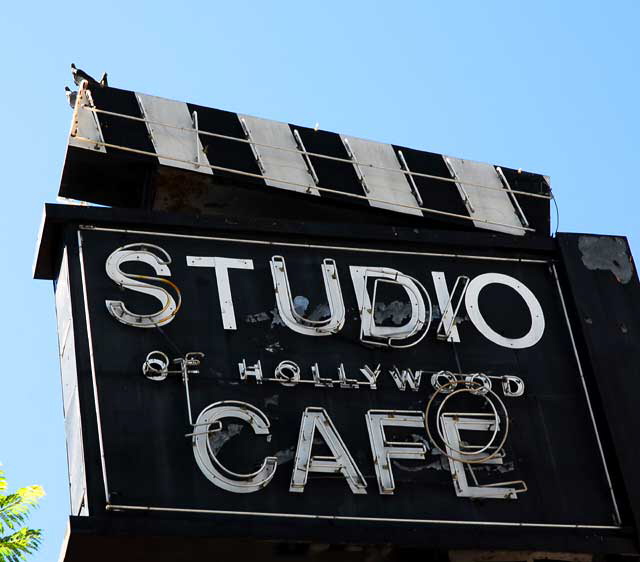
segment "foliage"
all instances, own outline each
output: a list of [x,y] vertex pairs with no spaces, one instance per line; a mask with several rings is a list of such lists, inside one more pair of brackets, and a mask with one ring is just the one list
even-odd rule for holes
[[17,562],[26,560],[26,555],[33,553],[41,545],[42,533],[39,529],[35,530],[24,527],[31,509],[37,506],[38,501],[45,493],[43,488],[37,485],[20,488],[12,493],[6,493],[8,487],[4,472],[0,469],[0,562]]

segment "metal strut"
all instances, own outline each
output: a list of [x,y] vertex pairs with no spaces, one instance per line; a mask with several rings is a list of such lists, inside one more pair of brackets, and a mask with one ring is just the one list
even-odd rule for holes
[[[143,375],[150,380],[158,382],[163,381],[170,375],[179,375],[185,387],[188,420],[191,428],[196,428],[204,425],[211,426],[205,431],[195,431],[185,434],[185,437],[193,437],[197,435],[208,434],[222,430],[222,426],[221,422],[217,421],[213,423],[195,424],[193,420],[190,396],[189,381],[190,375],[195,375],[201,372],[195,367],[199,367],[205,354],[201,352],[192,352],[186,353],[184,357],[179,357],[170,361],[167,355],[163,352],[156,350],[148,353],[142,366]],[[180,369],[174,370],[168,369],[170,364],[178,365]]]
[[[269,144],[257,142],[248,137],[246,123],[240,118],[245,138],[238,137],[202,130],[197,131],[201,135],[248,144],[254,147],[263,147],[310,156],[322,159],[353,164],[354,159],[339,157]],[[401,173],[405,175],[435,180],[451,184],[462,184],[492,191],[504,191],[502,187],[489,186],[475,182],[458,179],[426,173],[389,168],[372,164],[364,164],[355,160],[356,164],[394,173]],[[187,128],[171,124],[111,111],[88,106],[81,106],[80,109],[98,114],[102,114],[153,125],[157,125],[181,131],[193,132],[193,128]],[[553,195],[516,190],[510,190],[515,194],[529,197],[549,200],[553,199]],[[112,147],[127,150],[125,146],[115,145]],[[551,190],[549,185],[549,194]]]

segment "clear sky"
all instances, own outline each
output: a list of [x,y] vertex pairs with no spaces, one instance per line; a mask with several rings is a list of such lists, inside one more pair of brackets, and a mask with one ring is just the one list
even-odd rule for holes
[[0,105],[1,251],[3,310],[0,331],[4,358],[0,389],[0,455],[11,486],[41,483],[48,493],[30,523],[45,530],[45,543],[34,561],[56,561],[68,512],[67,474],[52,283],[31,280],[31,267],[43,202],[56,200],[71,114],[64,95],[64,85],[73,86],[68,66],[72,61],[97,77],[106,69],[113,86],[299,124],[359,136],[550,175],[560,211],[560,230],[628,235],[637,254],[640,250],[638,164],[640,120],[640,1],[521,1],[311,2],[244,1],[130,2],[5,2],[0,17]]

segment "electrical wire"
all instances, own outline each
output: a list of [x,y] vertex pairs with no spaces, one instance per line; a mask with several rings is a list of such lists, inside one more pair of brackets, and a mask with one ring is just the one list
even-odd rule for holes
[[[400,173],[406,176],[419,177],[455,184],[461,184],[499,192],[503,192],[504,188],[485,185],[463,180],[401,169],[391,168],[360,162],[354,159],[337,157],[324,154],[311,152],[253,141],[249,139],[236,137],[228,135],[178,126],[120,113],[101,109],[81,104],[80,108],[97,114],[102,114],[122,118],[153,125],[170,128],[193,134],[193,133],[248,144],[252,146],[259,146],[299,154],[303,156],[310,156],[365,167],[396,173]],[[510,189],[511,193],[534,198],[551,199],[551,195],[540,194]],[[200,165],[198,162],[193,165]]]
[[559,207],[556,200],[555,196],[552,195],[552,200],[554,204],[556,212],[556,224],[555,231],[553,236],[556,237],[557,233],[558,233],[560,217],[559,211]]
[[[225,167],[202,163],[147,151],[104,142],[75,135],[75,140],[89,144],[121,150],[127,152],[178,162],[195,166],[206,167],[214,170],[233,173],[244,176],[264,180],[269,180],[283,184],[306,188],[311,186],[297,182],[290,181]],[[402,203],[350,193],[330,188],[313,186],[312,188],[320,191],[367,201],[381,203],[392,206],[420,211],[465,220],[525,231],[535,232],[535,228],[511,225],[477,217],[473,217],[445,211]]]

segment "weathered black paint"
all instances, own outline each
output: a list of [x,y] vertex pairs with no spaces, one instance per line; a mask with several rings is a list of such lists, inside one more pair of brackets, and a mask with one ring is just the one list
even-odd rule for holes
[[324,223],[284,220],[280,218],[198,215],[186,216],[180,213],[134,209],[95,207],[88,210],[83,207],[54,204],[45,204],[33,273],[35,279],[54,279],[58,265],[58,251],[63,247],[62,232],[68,224],[88,221],[98,226],[113,227],[118,225],[147,229],[157,227],[172,232],[187,230],[191,233],[206,235],[212,232],[239,236],[243,233],[249,232],[256,236],[267,236],[272,240],[304,243],[311,236],[326,237],[336,243],[354,246],[365,246],[373,241],[379,248],[394,249],[399,242],[409,250],[424,251],[434,247],[455,253],[455,249],[472,241],[477,254],[488,255],[497,250],[517,250],[522,257],[535,258],[547,256],[555,251],[556,245],[554,240],[545,236],[515,237],[486,231],[476,232],[470,237],[469,233],[452,230],[441,230],[382,224],[364,224],[358,221]]
[[[480,504],[455,497],[449,474],[434,471],[434,477],[415,481],[396,468],[397,496],[379,497],[372,470],[364,420],[365,407],[399,407],[408,400],[424,401],[424,394],[406,395],[388,386],[377,391],[285,388],[266,382],[259,390],[254,384],[232,385],[237,352],[249,358],[249,347],[233,341],[233,335],[218,333],[227,342],[221,352],[210,332],[220,326],[212,271],[185,267],[184,255],[215,255],[220,243],[166,239],[161,242],[173,254],[172,274],[190,302],[163,334],[121,326],[107,314],[103,299],[119,297],[130,303],[133,295],[118,292],[104,274],[104,259],[112,249],[141,237],[84,231],[87,281],[99,394],[114,405],[102,410],[107,456],[107,469],[120,485],[112,488],[121,494],[110,503],[146,503],[161,496],[169,504],[194,500],[200,507],[228,505],[230,493],[218,491],[199,473],[184,435],[187,425],[182,389],[176,379],[154,384],[139,375],[144,354],[153,349],[206,352],[203,377],[193,382],[195,412],[217,399],[280,395],[293,397],[291,402],[281,401],[278,414],[294,420],[293,427],[276,427],[280,420],[272,419],[274,438],[263,451],[266,455],[294,443],[302,407],[325,404],[369,482],[369,495],[357,507],[344,481],[311,480],[302,496],[287,492],[290,472],[284,463],[267,490],[230,501],[255,509],[253,499],[279,509],[281,501],[294,509],[304,502],[327,513],[329,493],[344,502],[340,510],[358,509],[377,514],[400,508],[408,512],[433,508],[439,514],[478,520],[522,520],[535,517],[543,521],[612,524],[605,487],[570,352],[570,343],[559,312],[559,301],[545,266],[518,264],[489,268],[525,276],[551,316],[541,345],[546,353],[506,352],[481,339],[464,323],[464,344],[457,346],[464,370],[514,369],[528,382],[526,397],[508,402],[514,425],[508,448],[531,491],[516,501],[487,501]],[[237,223],[157,214],[150,215],[113,209],[62,208],[49,205],[37,271],[49,276],[51,259],[66,245],[69,256],[80,408],[89,513],[114,530],[111,520],[136,532],[136,517],[106,511],[100,463],[77,239],[76,224],[99,223],[103,226],[139,228],[145,221],[163,223],[161,230],[262,239],[320,241],[328,245],[356,245],[428,251],[545,257],[563,264],[564,254],[534,240],[520,250],[509,245],[503,236],[428,233],[382,228],[329,228],[254,221]],[[340,540],[360,542],[381,529],[400,545],[428,539],[443,547],[545,548],[554,550],[629,551],[633,519],[625,508],[622,530],[519,528],[470,528],[454,526],[412,525],[365,523],[251,520],[243,516],[180,515],[182,528],[192,520],[195,527],[216,521],[211,534],[288,539],[288,525],[300,530],[300,539],[317,540],[331,529],[339,530]],[[630,397],[628,410],[608,411],[619,406],[618,397],[602,395],[606,415],[598,418],[614,475],[620,466],[625,477],[616,482],[618,500],[638,506],[630,472],[633,466],[632,450],[621,448],[632,421]],[[293,286],[320,293],[318,258],[333,257],[338,261],[345,299],[352,290],[345,264],[364,258],[355,254],[349,258],[295,250],[288,264]],[[342,338],[335,338],[339,351],[328,351],[326,344],[308,351],[305,361],[315,360],[329,368],[347,353],[372,354],[354,343],[355,322],[352,309]],[[239,272],[233,286],[236,294],[247,281],[242,276],[261,277],[258,291],[267,291],[271,282],[264,268],[271,253],[265,248],[254,272]],[[394,259],[395,267],[425,279],[438,262],[419,264],[406,257]],[[453,368],[449,346],[431,341],[424,349],[437,350],[428,361]],[[144,525],[161,533],[162,520],[178,521],[175,514],[146,513]],[[584,339],[574,326],[579,345],[591,357],[602,348],[597,337]],[[566,299],[575,302],[583,274],[563,282]],[[286,342],[283,358],[297,352],[296,336],[280,328],[279,339]],[[255,304],[250,298],[235,300],[238,326]],[[242,326],[251,342],[263,343],[265,330]],[[607,299],[609,288],[605,282],[594,297],[583,287],[583,299]],[[442,265],[442,271],[478,271],[478,265]],[[307,283],[295,259],[317,269]],[[626,340],[626,347],[617,350],[620,356],[637,353],[637,342]],[[624,288],[626,299],[637,300],[637,280]],[[345,404],[353,406],[352,395],[364,403],[353,419]],[[619,383],[631,388],[633,384],[620,361]],[[425,506],[421,491],[433,488],[433,505]],[[276,359],[262,350],[264,368]],[[412,361],[391,360],[409,366],[421,357],[416,350]],[[208,370],[233,373],[228,381]],[[597,403],[602,389],[596,385],[591,389]],[[234,256],[248,247],[232,246]],[[146,415],[155,407],[161,415]],[[535,489],[554,496],[555,502]],[[617,448],[609,447],[609,434]],[[382,261],[365,259],[374,266]],[[589,326],[597,332],[599,322]],[[548,367],[559,376],[553,379]]]
[[[142,152],[134,153],[108,146],[106,154],[69,146],[65,160],[59,195],[101,204],[133,208],[140,207],[187,212],[268,217],[304,218],[321,222],[345,220],[366,221],[372,224],[397,224],[476,231],[473,221],[427,213],[422,216],[408,215],[373,207],[361,197],[366,195],[351,164],[314,156],[310,157],[320,180],[320,186],[337,192],[324,191],[317,197],[267,186],[264,179],[218,169],[211,175],[160,165],[145,122],[97,112],[105,143]],[[248,143],[199,134],[199,138],[211,166],[260,175],[259,169]],[[427,208],[469,216],[455,183],[416,177],[416,184]],[[187,103],[189,112],[198,111],[199,130],[246,140],[237,113]],[[134,92],[107,87],[92,91],[95,106],[99,109],[139,118],[143,117]],[[339,134],[290,124],[300,133],[307,151],[334,157],[349,158]],[[395,146],[402,149],[411,171],[447,178],[452,178],[441,154]],[[537,235],[548,236],[550,200],[516,195],[518,201]],[[549,195],[550,189],[542,175],[502,168],[512,189],[537,194]],[[199,205],[188,204],[189,195],[192,190],[206,194]],[[264,202],[258,199],[266,190],[269,196]],[[248,197],[254,205],[246,205]]]
[[607,423],[612,438],[620,476],[624,482],[628,503],[632,510],[637,529],[640,530],[640,482],[637,475],[640,455],[636,437],[640,432],[640,420],[637,414],[637,398],[640,394],[640,347],[638,341],[640,330],[640,303],[638,299],[640,288],[637,271],[626,239],[621,237],[574,234],[558,234],[558,240],[566,282],[572,287],[571,298],[576,324],[588,358],[585,362],[586,372],[593,384],[599,399],[597,403]]
[[[209,557],[224,560],[276,560],[284,558],[295,562],[309,559],[309,542],[327,546],[327,537],[332,537],[331,548],[326,558],[314,553],[312,560],[365,561],[367,552],[345,552],[345,548],[354,544],[386,547],[391,561],[418,562],[448,560],[447,551],[453,548],[494,550],[501,549],[538,551],[543,548],[563,552],[590,552],[596,554],[635,552],[635,545],[628,532],[592,532],[576,529],[547,529],[507,530],[500,528],[477,528],[461,530],[454,526],[425,527],[420,525],[408,529],[406,525],[339,521],[307,521],[275,520],[264,517],[240,521],[222,516],[182,519],[150,517],[146,514],[119,513],[108,517],[71,517],[70,522],[70,540],[66,550],[65,562],[89,559],[93,562],[109,562],[115,558],[124,562],[138,562],[146,557],[161,562]],[[211,537],[211,529],[216,529],[217,537]]]

